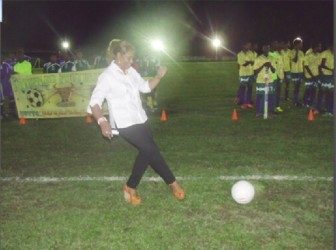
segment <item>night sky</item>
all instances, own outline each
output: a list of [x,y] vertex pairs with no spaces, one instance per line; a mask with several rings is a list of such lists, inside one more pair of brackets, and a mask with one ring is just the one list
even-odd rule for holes
[[174,55],[206,55],[211,49],[208,38],[212,38],[216,33],[222,38],[225,47],[235,52],[239,51],[242,41],[249,40],[260,44],[265,41],[291,39],[302,35],[306,48],[312,40],[319,40],[324,44],[333,39],[333,0],[313,1],[193,1],[67,1],[3,1],[3,22],[1,26],[1,43],[2,51],[14,50],[19,47],[23,47],[27,51],[58,51],[62,38],[68,38],[73,49],[78,48],[99,50],[104,49],[112,38],[119,38],[126,39],[135,44],[137,48],[145,48],[151,38],[160,38],[164,41],[169,52]]

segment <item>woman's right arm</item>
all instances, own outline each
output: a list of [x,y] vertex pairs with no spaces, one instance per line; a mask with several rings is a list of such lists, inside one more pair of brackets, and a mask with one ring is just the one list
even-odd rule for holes
[[104,115],[101,106],[109,90],[108,83],[108,78],[103,76],[99,76],[98,82],[92,94],[90,102],[90,106],[93,116],[97,122],[101,129],[101,132],[103,136],[109,139],[113,138],[112,133],[112,129],[108,121]]
[[110,139],[112,139],[113,135],[112,134],[112,129],[109,122],[103,114],[103,113],[99,105],[97,104],[93,105],[95,106],[91,106],[92,113],[97,122],[100,127],[102,135],[107,138]]

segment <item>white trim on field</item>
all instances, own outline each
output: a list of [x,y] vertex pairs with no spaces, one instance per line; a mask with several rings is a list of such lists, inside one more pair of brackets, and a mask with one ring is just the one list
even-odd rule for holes
[[[5,182],[19,182],[38,183],[61,182],[91,181],[108,181],[112,182],[119,181],[126,181],[128,177],[118,176],[99,176],[95,177],[91,176],[86,176],[64,177],[49,177],[45,176],[37,177],[17,177],[4,177],[0,178],[0,181]],[[217,179],[225,181],[236,180],[261,180],[288,181],[333,181],[333,177],[325,177],[303,176],[284,176],[258,175],[251,175],[247,176],[221,176],[210,178],[212,177],[194,177],[190,176],[182,177],[177,177],[178,180],[188,180],[211,179]],[[157,182],[162,181],[161,177],[143,177],[142,181]]]

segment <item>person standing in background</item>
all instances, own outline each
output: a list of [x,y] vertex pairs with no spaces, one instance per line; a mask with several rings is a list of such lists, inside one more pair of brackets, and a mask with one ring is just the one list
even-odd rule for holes
[[16,54],[16,62],[13,69],[13,73],[16,74],[31,75],[32,73],[32,66],[30,62],[25,60],[24,57],[24,53],[23,49],[19,49]]
[[[1,57],[5,59],[5,60],[2,61],[0,73],[0,93],[1,91],[0,98],[0,109],[1,111],[0,116],[3,117],[7,117],[8,115],[12,115],[16,116],[16,108],[14,96],[10,80],[10,78],[13,72],[13,67],[7,62],[5,56]],[[9,110],[8,113],[5,109],[5,98],[8,98],[9,104]]]
[[243,44],[242,49],[238,54],[237,56],[237,60],[239,72],[239,86],[237,94],[235,101],[238,105],[241,105],[241,108],[245,109],[248,108],[253,108],[253,105],[251,104],[252,100],[252,89],[254,80],[255,80],[253,72],[254,55],[251,50],[251,43],[248,41]]
[[291,57],[291,79],[294,86],[294,96],[293,101],[295,106],[300,107],[303,105],[299,102],[299,97],[300,87],[303,81],[304,71],[303,65],[304,61],[304,54],[302,50],[303,43],[302,39],[298,37],[294,39],[293,44],[293,50],[292,48],[290,59]]
[[282,57],[283,62],[283,66],[284,76],[283,82],[285,85],[285,94],[284,99],[285,101],[289,101],[289,91],[291,79],[291,73],[290,75],[291,65],[291,60],[290,56],[291,54],[290,45],[290,41],[288,40],[283,43],[281,47],[280,53]]
[[43,67],[43,73],[59,73],[61,72],[60,68],[61,68],[59,64],[57,62],[57,55],[55,54],[51,54],[50,56],[50,60],[49,62],[44,64]]
[[90,65],[89,63],[85,58],[84,60],[83,54],[79,49],[77,52],[76,50],[75,56],[74,67],[74,71],[82,71],[90,69]]
[[308,109],[312,108],[316,95],[316,91],[318,87],[319,77],[319,69],[321,61],[320,55],[321,47],[321,43],[319,42],[314,42],[312,46],[312,52],[308,53],[304,60],[305,78],[305,88],[303,100],[303,105]]
[[270,45],[266,43],[261,47],[263,52],[256,60],[253,65],[254,73],[256,76],[256,117],[262,117],[264,113],[264,108],[266,85],[267,81],[269,86],[268,99],[269,99],[267,108],[269,112],[274,113],[275,104],[273,96],[274,92],[273,79],[272,74],[275,73],[275,65],[273,60],[269,57]]

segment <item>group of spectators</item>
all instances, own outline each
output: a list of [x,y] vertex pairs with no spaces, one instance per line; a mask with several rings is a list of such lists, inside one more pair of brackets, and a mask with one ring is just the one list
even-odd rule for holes
[[[32,75],[32,68],[31,57],[25,55],[25,51],[22,49],[18,49],[15,54],[3,55],[1,67],[0,102],[0,117],[6,117],[10,115],[17,116],[15,101],[10,79],[12,74]],[[61,73],[81,71],[92,69],[105,68],[111,63],[111,59],[106,55],[106,51],[102,50],[94,59],[91,65],[84,57],[82,50],[78,50],[73,53],[66,51],[60,54],[52,53],[49,58],[48,62],[44,63],[42,69],[45,74],[56,73]],[[160,61],[155,56],[144,55],[135,59],[132,66],[139,72],[142,77],[154,77],[160,65]],[[157,91],[152,92],[143,96],[143,101],[149,111],[155,111],[157,106]],[[5,110],[5,97],[9,100],[8,110]]]
[[46,73],[60,73],[80,71],[86,70],[94,68],[103,68],[108,66],[108,62],[106,57],[98,56],[96,57],[93,65],[90,65],[88,61],[84,57],[82,51],[76,51],[75,54],[74,59],[72,59],[71,55],[67,52],[62,53],[59,57],[55,54],[51,54],[50,57],[50,61],[44,64],[43,67],[43,72]]
[[[11,75],[15,74],[28,75],[32,75],[32,68],[31,57],[25,55],[25,51],[21,48],[16,51],[16,54],[2,55],[1,69],[0,100],[0,117],[5,117],[9,115],[17,116],[15,101],[13,92],[10,80]],[[96,64],[91,67],[87,60],[83,58],[83,53],[80,51],[76,51],[73,60],[69,53],[63,53],[58,58],[57,54],[50,54],[50,61],[43,65],[43,73],[56,73],[69,72],[80,71],[89,69],[93,67],[106,67],[108,64],[107,60],[103,61],[104,57],[99,60],[98,57],[95,62]],[[8,98],[9,105],[8,110],[5,110],[5,98]]]
[[[242,49],[237,56],[237,60],[239,71],[239,86],[235,100],[235,103],[239,105],[244,109],[253,108],[252,94],[254,83],[256,86],[256,116],[260,117],[264,115],[266,108],[270,114],[278,114],[283,112],[281,105],[282,100],[289,101],[290,93],[290,85],[293,84],[293,102],[296,107],[303,107],[313,110],[314,114],[321,114],[323,111],[325,116],[333,117],[333,96],[334,84],[333,79],[334,61],[333,46],[331,41],[322,52],[322,44],[317,41],[312,43],[310,48],[303,53],[303,40],[300,38],[295,38],[293,42],[289,41],[283,42],[274,41],[270,43],[263,43],[261,47],[261,52],[259,55],[257,50],[252,48],[251,42],[248,41],[243,44]],[[302,101],[300,100],[300,87],[304,84],[304,91]],[[283,83],[285,86],[285,92],[281,95]]]
[[[295,106],[312,109],[316,115],[323,113],[327,116],[333,116],[333,95],[334,85],[333,80],[334,58],[332,43],[328,44],[323,52],[321,42],[314,42],[307,51],[302,52],[303,42],[301,38],[296,38],[294,41],[263,43],[261,47],[261,53],[258,53],[258,46],[248,41],[243,43],[242,50],[238,53],[237,58],[239,73],[239,85],[235,102],[244,109],[256,107],[256,117],[264,115],[265,92],[268,94],[268,112],[272,114],[278,114],[284,111],[281,106],[281,101],[289,101],[290,92],[290,85],[293,85],[293,102]],[[18,49],[15,56],[11,56],[2,61],[0,92],[0,99],[1,117],[10,114],[16,115],[14,97],[10,82],[10,75],[15,74],[32,74],[31,58],[26,55],[23,49]],[[90,69],[105,68],[112,62],[103,50],[100,55],[96,56],[92,65],[84,57],[82,51],[77,50],[72,57],[70,53],[64,52],[60,56],[51,53],[49,62],[43,65],[43,73],[59,73],[81,71]],[[160,60],[152,55],[144,55],[135,59],[132,66],[139,72],[142,77],[154,77],[160,65]],[[144,96],[144,102],[149,111],[155,111],[157,104],[157,94],[155,90]],[[4,97],[9,98],[9,112],[4,111]],[[300,89],[304,83],[303,101],[299,101]],[[255,85],[256,95],[256,101],[252,101],[253,85]],[[285,88],[282,96],[282,84]]]
[[[0,73],[1,77],[0,92],[0,118],[7,116],[10,114],[17,116],[16,107],[14,96],[12,88],[10,81],[11,74],[19,74],[28,75],[32,74],[32,66],[31,61],[30,63],[31,58],[25,54],[23,49],[18,49],[15,55],[9,55],[8,57],[2,58],[1,68]],[[5,109],[5,97],[9,98],[8,99],[9,105],[9,109],[7,112]]]
[[[55,54],[50,55],[50,61],[43,65],[43,73],[61,73],[68,72],[81,71],[91,69],[106,68],[111,62],[111,60],[103,49],[100,54],[94,58],[93,65],[90,65],[88,61],[83,57],[83,53],[80,51],[76,51],[74,60],[72,60],[68,53],[64,53],[59,57]],[[156,75],[157,71],[160,66],[160,60],[156,57],[152,55],[143,55],[136,58],[133,62],[132,67],[136,69],[142,77],[147,78],[153,77]],[[143,95],[143,101],[148,111],[154,112],[157,108],[157,94],[156,90],[151,91],[153,92]]]

